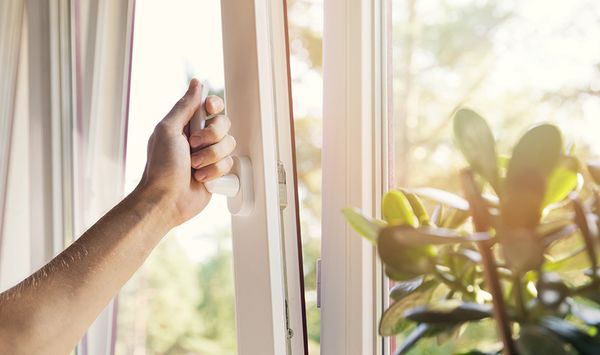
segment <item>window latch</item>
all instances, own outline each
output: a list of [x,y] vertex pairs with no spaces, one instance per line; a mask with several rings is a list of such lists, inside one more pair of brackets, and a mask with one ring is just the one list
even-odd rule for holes
[[[228,197],[228,209],[232,215],[245,216],[249,215],[252,211],[254,206],[254,193],[253,188],[252,165],[250,159],[245,156],[233,156],[233,166],[230,174],[224,176],[205,183],[204,184],[208,191],[215,194],[224,195]],[[196,132],[205,128],[205,122],[207,118],[204,103],[208,95],[208,87],[204,82],[201,86],[201,105],[194,114],[190,122],[190,134]]]

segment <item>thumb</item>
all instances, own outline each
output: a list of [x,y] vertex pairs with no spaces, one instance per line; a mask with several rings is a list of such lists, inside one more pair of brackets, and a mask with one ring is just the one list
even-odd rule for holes
[[195,112],[199,107],[201,102],[200,85],[201,85],[197,79],[192,79],[189,84],[188,90],[180,100],[175,104],[171,110],[163,120],[164,122],[178,130],[184,131],[183,130],[185,126],[190,120]]

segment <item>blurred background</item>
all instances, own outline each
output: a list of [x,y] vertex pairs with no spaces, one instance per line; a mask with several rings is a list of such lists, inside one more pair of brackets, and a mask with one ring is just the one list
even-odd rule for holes
[[[600,151],[600,3],[593,0],[552,1],[420,0],[389,0],[382,16],[387,17],[390,42],[381,49],[390,61],[390,127],[393,138],[388,148],[394,162],[392,186],[431,186],[459,191],[455,173],[464,163],[451,142],[451,115],[456,108],[464,105],[472,107],[489,120],[497,136],[500,152],[506,154],[521,133],[532,124],[548,120],[558,124],[565,133],[565,142],[574,145],[579,156],[594,158]],[[208,211],[171,233],[121,293],[119,300],[117,354],[233,354],[236,350],[230,227],[224,199],[215,196]],[[188,78],[194,76],[208,81],[213,93],[223,95],[223,69],[219,0],[137,0],[127,158],[127,189],[133,188],[139,179],[145,159],[146,140],[155,124],[185,90]],[[321,190],[322,25],[323,0],[287,0],[288,9],[299,186],[301,213],[309,344],[311,354],[319,354],[319,311],[316,307],[315,263],[320,254]],[[495,345],[494,324],[485,322],[467,329],[458,341],[439,346],[434,340],[422,342],[412,354],[447,354],[479,344]]]

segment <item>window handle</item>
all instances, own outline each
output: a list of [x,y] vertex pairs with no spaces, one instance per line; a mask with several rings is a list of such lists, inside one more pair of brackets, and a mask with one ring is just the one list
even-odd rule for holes
[[[203,183],[208,191],[214,194],[223,195],[228,197],[228,209],[232,215],[240,216],[244,216],[248,215],[252,212],[254,205],[252,166],[250,159],[245,156],[233,156],[233,166],[230,173],[222,177]],[[196,132],[205,128],[205,122],[207,118],[207,114],[205,110],[204,104],[209,92],[208,86],[204,83],[201,84],[201,105],[195,113],[190,122],[190,134]]]

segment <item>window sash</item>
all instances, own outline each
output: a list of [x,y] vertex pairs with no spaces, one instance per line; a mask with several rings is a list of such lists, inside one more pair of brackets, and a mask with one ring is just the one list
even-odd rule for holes
[[383,306],[382,287],[383,279],[380,265],[374,247],[353,232],[341,214],[341,208],[352,207],[361,209],[364,213],[375,216],[379,214],[380,201],[387,179],[387,112],[383,95],[385,87],[385,63],[380,50],[384,41],[381,18],[383,0],[333,0],[325,2],[324,15],[324,104],[323,177],[323,219],[321,277],[321,352],[325,354],[381,354],[384,350],[383,342],[377,334],[378,322]]

